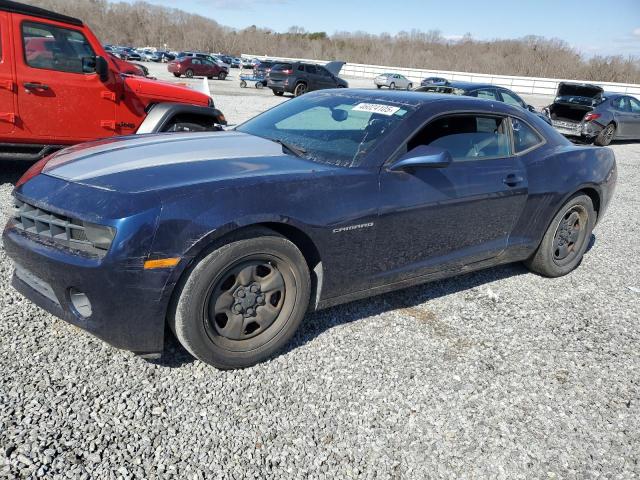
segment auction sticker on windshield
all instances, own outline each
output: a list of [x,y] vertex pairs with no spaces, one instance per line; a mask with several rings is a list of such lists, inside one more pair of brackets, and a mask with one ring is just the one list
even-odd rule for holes
[[358,111],[365,112],[376,113],[388,116],[392,116],[400,110],[400,107],[393,106],[382,104],[364,103],[360,103],[353,108],[352,111]]

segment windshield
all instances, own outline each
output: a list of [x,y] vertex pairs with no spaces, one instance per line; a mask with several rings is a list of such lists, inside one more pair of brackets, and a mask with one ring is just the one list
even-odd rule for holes
[[415,107],[391,101],[377,99],[370,100],[357,96],[333,93],[309,95],[290,100],[252,119],[236,128],[238,131],[280,142],[297,148],[300,156],[315,161],[339,166],[354,167],[359,166],[364,158],[400,124],[414,112]]

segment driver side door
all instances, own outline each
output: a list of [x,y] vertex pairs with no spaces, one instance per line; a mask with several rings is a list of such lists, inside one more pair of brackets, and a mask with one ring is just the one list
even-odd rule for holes
[[488,114],[460,114],[440,117],[426,126],[408,141],[405,152],[423,145],[439,148],[449,152],[454,160],[448,166],[440,168],[420,167],[398,171],[383,167],[380,174],[380,210],[375,260],[374,284],[382,285],[397,282],[443,270],[458,270],[466,265],[496,257],[505,250],[510,233],[524,207],[528,193],[526,171],[519,157],[513,155],[509,118]]
[[20,125],[30,137],[43,142],[56,143],[59,138],[62,143],[73,143],[108,136],[115,134],[116,95],[103,84],[99,77],[82,58],[95,57],[95,51],[82,31],[43,20],[26,20],[19,15],[14,15],[13,29],[20,40],[16,46],[17,101],[20,114]]

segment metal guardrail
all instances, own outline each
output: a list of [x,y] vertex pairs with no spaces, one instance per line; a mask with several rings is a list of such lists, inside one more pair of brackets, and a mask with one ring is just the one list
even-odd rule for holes
[[[402,74],[415,83],[419,83],[422,79],[432,76],[443,77],[449,80],[474,82],[479,83],[487,83],[505,87],[521,94],[555,95],[559,82],[588,83],[601,86],[605,91],[623,93],[640,97],[640,84],[630,84],[581,80],[543,78],[485,74],[453,71],[445,71],[373,65],[346,63],[339,74],[343,76],[359,78],[372,78],[381,73],[390,72]],[[301,59],[243,54],[242,58],[254,58],[263,59],[267,58],[285,61],[302,61],[321,64],[328,63],[328,60],[306,59]]]

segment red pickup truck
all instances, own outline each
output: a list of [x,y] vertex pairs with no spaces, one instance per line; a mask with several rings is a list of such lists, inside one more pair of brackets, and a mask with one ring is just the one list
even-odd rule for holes
[[0,0],[0,159],[14,159],[35,160],[59,148],[89,140],[111,136],[168,131],[196,131],[220,129],[226,122],[223,114],[214,107],[211,97],[199,91],[169,83],[127,73],[104,49],[93,33],[81,20],[39,8],[7,0]]

